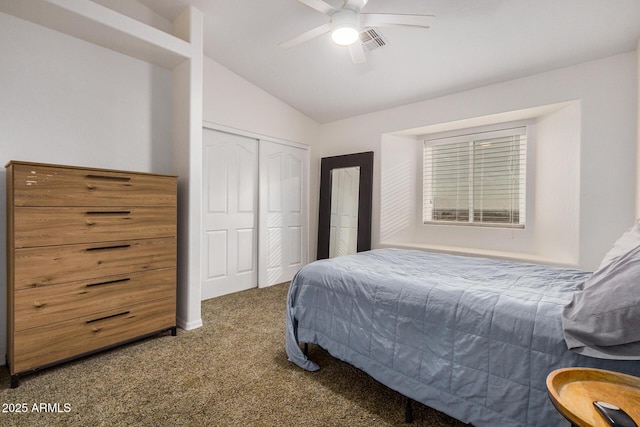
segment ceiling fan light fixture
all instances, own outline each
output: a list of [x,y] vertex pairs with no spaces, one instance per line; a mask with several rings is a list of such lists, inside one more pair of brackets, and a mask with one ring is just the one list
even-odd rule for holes
[[331,19],[332,29],[332,40],[337,44],[343,46],[347,46],[356,42],[359,38],[359,21],[357,12],[349,9],[342,9],[332,15]]
[[352,44],[356,42],[359,37],[359,33],[357,29],[349,26],[342,26],[334,29],[331,36],[334,43],[343,46],[347,46]]

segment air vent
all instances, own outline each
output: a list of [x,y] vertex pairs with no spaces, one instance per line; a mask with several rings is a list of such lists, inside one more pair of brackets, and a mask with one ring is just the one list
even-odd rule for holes
[[387,41],[377,29],[372,28],[368,30],[360,33],[360,39],[365,49],[369,51],[383,47],[387,45]]

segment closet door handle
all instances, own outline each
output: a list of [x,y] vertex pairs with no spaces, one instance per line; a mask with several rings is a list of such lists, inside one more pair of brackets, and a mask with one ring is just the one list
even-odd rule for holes
[[117,317],[126,315],[130,313],[130,311],[127,311],[123,312],[95,319],[89,320],[86,321],[87,324],[91,324],[92,323]]
[[90,179],[98,179],[109,180],[126,181],[130,181],[131,177],[114,176],[104,175],[87,174],[86,176],[85,174],[85,178]]
[[124,279],[119,279],[95,283],[86,284],[85,286],[88,287],[92,287],[105,285],[119,283],[127,282],[131,280],[130,278],[122,278]]
[[126,244],[124,245],[120,245],[108,246],[91,248],[87,248],[86,251],[97,251],[108,250],[119,249],[128,248],[132,246],[130,244]]

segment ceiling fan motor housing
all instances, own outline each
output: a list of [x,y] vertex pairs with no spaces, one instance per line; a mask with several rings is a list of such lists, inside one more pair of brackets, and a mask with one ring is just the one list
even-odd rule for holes
[[331,16],[332,32],[332,38],[335,43],[342,45],[348,45],[354,43],[359,38],[359,16],[357,12],[349,9],[343,9],[336,12]]

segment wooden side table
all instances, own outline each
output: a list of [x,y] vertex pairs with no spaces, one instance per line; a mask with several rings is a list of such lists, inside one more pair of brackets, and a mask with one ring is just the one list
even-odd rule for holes
[[593,405],[593,401],[604,401],[616,405],[623,410],[640,426],[640,378],[632,376],[604,370],[603,369],[579,368],[567,368],[555,370],[548,375],[546,383],[550,399],[558,411],[575,426],[584,427],[605,427],[609,425]]

